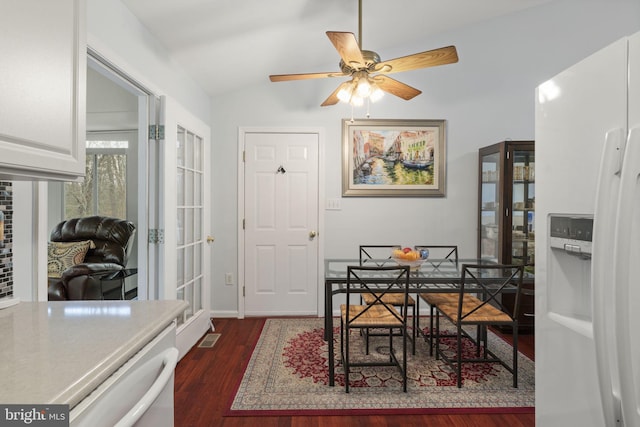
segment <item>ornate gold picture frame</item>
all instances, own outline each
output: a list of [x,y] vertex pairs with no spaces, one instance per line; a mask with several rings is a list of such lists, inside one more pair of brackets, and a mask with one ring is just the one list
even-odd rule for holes
[[445,195],[446,166],[446,120],[363,119],[359,120],[343,119],[343,196],[386,197],[441,197]]

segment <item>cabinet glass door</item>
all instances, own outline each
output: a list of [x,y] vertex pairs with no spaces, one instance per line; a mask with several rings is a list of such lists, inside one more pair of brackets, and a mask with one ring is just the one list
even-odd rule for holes
[[533,149],[513,149],[513,176],[511,228],[512,238],[511,253],[512,263],[517,264],[533,265],[535,248],[534,244],[535,232],[534,226],[535,214],[535,155]]
[[480,247],[480,258],[496,261],[496,263],[499,259],[500,241],[499,219],[501,178],[500,163],[500,151],[481,156],[481,227],[480,234],[481,238]]

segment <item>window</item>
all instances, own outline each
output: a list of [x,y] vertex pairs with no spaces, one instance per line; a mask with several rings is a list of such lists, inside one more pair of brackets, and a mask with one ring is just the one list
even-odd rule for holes
[[84,181],[78,182],[65,183],[64,196],[64,202],[65,218],[69,218],[96,215],[120,218],[127,218],[127,152],[130,143],[125,140],[100,140],[98,141],[87,141],[86,156],[86,175]]

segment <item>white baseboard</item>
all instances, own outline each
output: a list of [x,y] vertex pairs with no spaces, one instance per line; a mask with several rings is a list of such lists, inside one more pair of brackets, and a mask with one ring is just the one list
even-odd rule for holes
[[227,311],[223,310],[221,311],[215,310],[211,310],[210,315],[211,318],[238,318],[239,314],[237,310],[231,311],[232,310]]

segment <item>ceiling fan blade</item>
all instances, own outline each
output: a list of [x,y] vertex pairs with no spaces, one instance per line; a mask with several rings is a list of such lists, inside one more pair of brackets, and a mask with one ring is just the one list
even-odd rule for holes
[[457,52],[455,46],[450,46],[393,59],[376,64],[375,71],[381,73],[391,73],[400,72],[423,68],[448,64],[458,62]]
[[406,100],[409,100],[422,93],[421,91],[403,83],[386,76],[378,75],[374,77],[375,83],[384,91],[399,97]]
[[338,93],[342,85],[339,85],[333,92],[321,105],[322,106],[328,106],[337,104],[339,102],[339,98],[337,97],[337,93]]
[[312,79],[320,78],[337,77],[343,77],[345,73],[339,72],[322,72],[318,73],[291,74],[275,75],[270,75],[269,77],[272,82]]
[[344,63],[355,69],[361,68],[366,66],[361,50],[354,34],[350,32],[343,32],[327,31],[326,34],[338,52]]

